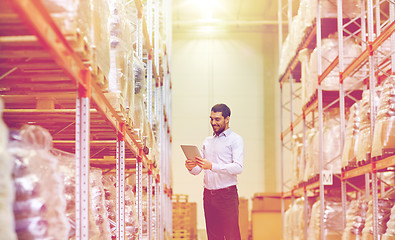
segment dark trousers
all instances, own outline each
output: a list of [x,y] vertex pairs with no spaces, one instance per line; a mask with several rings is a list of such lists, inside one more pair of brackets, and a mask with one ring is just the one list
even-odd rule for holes
[[204,196],[203,200],[204,204],[205,217],[208,240],[241,240],[238,221],[239,211],[239,205],[237,188],[236,186],[232,186],[227,188],[216,190],[212,190],[204,189]]

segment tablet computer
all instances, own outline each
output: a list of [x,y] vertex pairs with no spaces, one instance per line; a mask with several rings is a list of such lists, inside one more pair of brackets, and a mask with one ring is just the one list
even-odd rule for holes
[[185,155],[188,160],[194,160],[196,156],[199,157],[201,157],[200,152],[197,146],[193,145],[181,145],[181,147]]

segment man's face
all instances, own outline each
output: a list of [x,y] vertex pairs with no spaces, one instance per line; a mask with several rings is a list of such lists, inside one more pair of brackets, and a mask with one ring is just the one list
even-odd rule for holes
[[225,118],[222,116],[222,112],[211,112],[210,118],[210,122],[214,132],[218,135],[223,132],[226,128],[229,121],[229,117]]

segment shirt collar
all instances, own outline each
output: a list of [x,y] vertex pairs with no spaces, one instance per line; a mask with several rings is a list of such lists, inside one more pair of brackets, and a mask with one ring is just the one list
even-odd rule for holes
[[[232,131],[230,127],[229,128],[218,135],[218,137],[222,135],[224,135],[226,137],[230,135]],[[217,136],[215,132],[213,134],[214,137]]]

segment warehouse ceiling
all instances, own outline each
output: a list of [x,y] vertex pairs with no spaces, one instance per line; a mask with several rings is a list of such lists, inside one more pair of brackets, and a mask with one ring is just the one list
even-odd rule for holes
[[263,28],[277,29],[278,17],[277,18],[278,1],[264,0],[172,0],[173,10],[173,31],[190,29],[191,30],[195,29],[211,27],[222,28],[238,28],[246,30],[259,30]]

